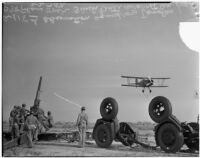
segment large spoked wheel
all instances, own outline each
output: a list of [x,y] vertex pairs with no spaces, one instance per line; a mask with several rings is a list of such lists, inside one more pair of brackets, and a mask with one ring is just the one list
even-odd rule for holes
[[105,98],[102,102],[100,106],[100,113],[103,119],[107,121],[109,121],[113,119],[115,119],[116,115],[117,117],[118,109],[118,105],[115,99],[113,98],[107,97],[109,98]]
[[163,150],[166,152],[170,152],[174,153],[180,150],[184,142],[184,138],[182,132],[180,131],[179,130],[174,124],[170,123],[165,123],[167,124],[163,124],[158,130],[157,137],[157,142],[158,144],[161,148]]
[[103,124],[99,124],[101,125],[98,125],[94,131],[94,137],[96,144],[100,147],[107,148],[111,145],[113,140],[111,132],[107,126]]
[[162,96],[158,96],[158,97],[153,98],[150,103],[149,106],[149,114],[152,120],[156,122],[156,123],[160,123],[167,118],[172,114],[172,109],[170,101],[166,98]]

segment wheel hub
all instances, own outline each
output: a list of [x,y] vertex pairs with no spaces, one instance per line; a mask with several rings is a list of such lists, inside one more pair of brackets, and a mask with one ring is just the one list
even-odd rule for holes
[[105,106],[105,110],[107,114],[108,113],[109,114],[112,110],[112,105],[113,104],[109,103]]
[[162,136],[162,140],[165,145],[170,146],[174,144],[176,138],[175,137],[174,133],[172,131],[168,130],[168,131],[163,132]]
[[155,105],[153,109],[153,113],[154,111],[155,116],[160,117],[162,114],[163,116],[164,110],[165,112],[164,104],[161,102],[160,102],[156,104]]

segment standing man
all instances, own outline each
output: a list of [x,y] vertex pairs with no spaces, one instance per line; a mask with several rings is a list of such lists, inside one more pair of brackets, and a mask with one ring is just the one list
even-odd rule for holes
[[52,128],[53,126],[53,122],[54,124],[53,119],[53,118],[51,114],[51,111],[48,111],[47,113],[47,117],[49,128]]
[[25,127],[27,134],[28,141],[27,144],[30,148],[31,147],[33,146],[32,140],[38,141],[36,140],[38,140],[37,135],[38,137],[38,131],[39,123],[37,119],[33,114],[33,111],[31,111],[29,117],[28,115],[26,121],[25,125],[26,123],[26,129]]
[[19,114],[17,110],[17,106],[16,104],[10,113],[9,122],[11,134],[12,139],[20,137],[19,136]]
[[23,103],[20,109],[20,121],[19,119],[20,124],[19,125],[20,133],[23,133],[24,128],[24,124],[27,116],[29,112],[26,108],[26,104],[24,103]]
[[79,131],[80,137],[79,146],[83,148],[85,145],[85,139],[86,131],[88,124],[88,117],[85,111],[87,109],[84,107],[85,106],[81,107],[81,113],[79,113],[76,126],[77,126]]

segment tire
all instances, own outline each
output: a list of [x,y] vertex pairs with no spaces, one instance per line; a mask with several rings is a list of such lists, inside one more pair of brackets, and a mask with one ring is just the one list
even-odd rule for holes
[[94,131],[94,137],[95,141],[98,146],[103,148],[107,148],[112,144],[113,140],[111,130],[109,130],[108,126],[104,125],[106,124],[101,124],[99,125],[98,125]]
[[162,125],[161,126],[158,130],[157,135],[157,142],[158,144],[161,148],[163,150],[166,152],[169,152],[174,153],[180,150],[184,142],[184,138],[183,134],[174,124],[170,123],[166,123]]
[[153,98],[150,103],[149,106],[149,114],[152,120],[157,123],[160,123],[169,117],[172,113],[172,107],[170,101],[166,98],[162,96],[158,96],[154,98]]
[[113,98],[107,97],[109,98],[105,98],[102,102],[100,106],[100,113],[103,119],[107,121],[111,121],[111,120],[115,119],[116,115],[117,117],[118,111],[118,105],[115,99]]

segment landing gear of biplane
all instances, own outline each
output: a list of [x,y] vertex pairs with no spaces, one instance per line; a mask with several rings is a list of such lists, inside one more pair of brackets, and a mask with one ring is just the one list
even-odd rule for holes
[[149,106],[149,114],[152,120],[156,122],[156,123],[160,123],[161,122],[167,118],[172,114],[172,109],[170,101],[166,98],[162,96],[158,96],[154,98],[153,98],[150,103]]
[[118,110],[118,105],[115,99],[110,97],[106,98],[102,101],[102,102],[100,106],[100,113],[103,119],[107,121],[109,121],[113,119],[117,116]]

